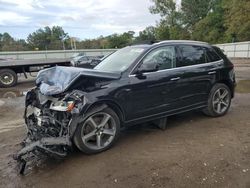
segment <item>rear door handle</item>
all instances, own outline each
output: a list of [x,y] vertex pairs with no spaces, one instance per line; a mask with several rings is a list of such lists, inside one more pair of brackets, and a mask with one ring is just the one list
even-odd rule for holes
[[169,79],[172,81],[176,81],[180,79],[180,77],[177,77]]
[[212,71],[207,73],[210,75],[217,73],[215,72],[217,71]]

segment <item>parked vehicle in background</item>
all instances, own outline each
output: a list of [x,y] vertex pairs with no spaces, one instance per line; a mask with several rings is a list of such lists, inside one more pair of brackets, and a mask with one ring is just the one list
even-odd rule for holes
[[84,52],[80,52],[79,53],[75,53],[71,56],[71,60],[72,59],[79,57],[85,56],[87,54]]
[[27,73],[37,72],[46,68],[49,68],[57,65],[64,66],[70,66],[70,60],[68,59],[52,58],[50,59],[32,59],[26,60],[6,59],[0,60],[0,88],[2,87],[3,88],[12,87],[16,85],[18,80],[18,73],[23,73],[26,79],[27,77]]
[[24,148],[17,154],[16,158],[21,161],[25,161],[26,154],[32,152],[36,154],[40,151],[54,155],[65,156],[70,147],[74,144],[84,153],[92,154],[104,151],[111,147],[118,138],[122,127],[165,118],[172,115],[194,110],[200,110],[209,116],[216,117],[225,115],[229,109],[231,100],[234,96],[235,81],[234,66],[221,51],[221,50],[206,43],[193,41],[165,41],[151,45],[142,45],[130,46],[119,50],[107,57],[93,69],[80,69],[73,67],[56,67],[44,70],[39,72],[36,82],[37,87],[27,93],[25,105],[25,121],[27,125],[28,133]]
[[77,56],[73,58],[72,57],[71,64],[71,65],[75,67],[88,68],[93,68],[98,64],[102,61],[100,60],[105,56],[88,56],[85,55],[81,56]]
[[25,78],[27,78],[27,73],[30,73],[37,72],[44,69],[53,67],[54,66],[73,66],[85,68],[92,68],[96,66],[101,60],[104,56],[86,56],[84,52],[80,52],[82,53],[74,54],[72,61],[68,58],[59,58],[37,59],[10,59],[12,58],[4,59],[0,59],[0,88],[3,88],[12,87],[16,85],[18,81],[18,74],[24,74]]

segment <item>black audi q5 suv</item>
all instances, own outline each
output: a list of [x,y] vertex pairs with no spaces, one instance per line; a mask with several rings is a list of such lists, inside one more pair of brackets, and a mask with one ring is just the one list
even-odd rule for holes
[[216,117],[225,115],[229,109],[231,100],[234,96],[235,80],[234,66],[219,48],[203,42],[191,41],[164,41],[150,45],[138,45],[125,47],[108,56],[93,69],[87,69],[72,67],[55,67],[40,71],[36,80],[36,87],[27,93],[25,105],[25,120],[28,132],[24,147],[17,155],[17,159],[24,159],[27,153],[32,153],[42,152],[54,155],[65,156],[71,146],[75,145],[82,151],[88,154],[98,153],[111,147],[119,136],[120,129],[125,126],[156,120],[188,111],[200,109],[209,116]]

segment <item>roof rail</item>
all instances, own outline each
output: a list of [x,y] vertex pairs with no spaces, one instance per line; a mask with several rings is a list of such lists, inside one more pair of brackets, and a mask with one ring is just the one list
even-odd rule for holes
[[194,43],[205,44],[209,44],[206,42],[201,41],[187,40],[164,40],[159,42],[158,43],[158,44],[165,43],[183,43],[181,42],[190,43]]
[[132,45],[141,45],[145,44],[150,45],[155,43],[162,42],[159,40],[146,40],[142,41],[137,41],[131,44]]

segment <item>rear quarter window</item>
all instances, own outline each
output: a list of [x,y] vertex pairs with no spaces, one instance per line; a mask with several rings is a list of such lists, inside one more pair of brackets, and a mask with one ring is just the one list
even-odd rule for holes
[[212,47],[215,51],[221,58],[225,60],[226,58],[227,60],[227,57],[220,48],[216,46],[212,46]]
[[213,50],[215,49],[209,48],[205,48],[207,59],[208,62],[213,62],[221,60],[220,56]]
[[200,46],[190,45],[180,45],[178,47],[181,57],[180,61],[177,62],[177,67],[180,67],[194,65],[206,63],[206,57],[205,53],[204,48]]

